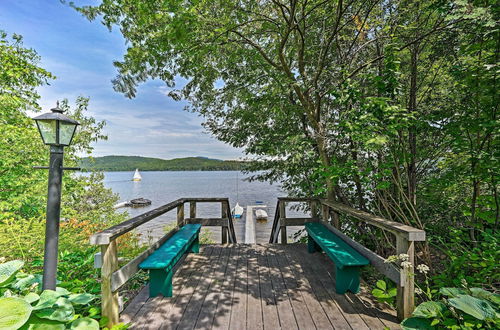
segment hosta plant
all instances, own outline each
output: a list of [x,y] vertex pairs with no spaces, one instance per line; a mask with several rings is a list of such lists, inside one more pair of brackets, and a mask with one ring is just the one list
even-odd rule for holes
[[86,293],[73,293],[63,288],[58,287],[54,290],[40,290],[41,276],[22,273],[23,261],[15,260],[0,264],[0,329],[73,329],[100,330],[100,324],[96,319],[100,318],[97,308],[88,306],[97,296]]
[[414,311],[412,317],[405,319],[401,324],[403,329],[468,329],[485,328],[498,329],[500,326],[500,295],[489,292],[480,288],[441,288],[439,292],[442,296],[442,301],[429,301],[421,303]]

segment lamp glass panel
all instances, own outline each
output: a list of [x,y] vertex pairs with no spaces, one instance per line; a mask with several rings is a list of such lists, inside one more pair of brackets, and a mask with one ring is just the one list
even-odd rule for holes
[[37,120],[36,122],[38,126],[40,133],[45,144],[56,144],[56,121],[54,120]]
[[68,146],[71,142],[73,136],[77,125],[70,123],[60,122],[59,140],[59,144],[62,145]]

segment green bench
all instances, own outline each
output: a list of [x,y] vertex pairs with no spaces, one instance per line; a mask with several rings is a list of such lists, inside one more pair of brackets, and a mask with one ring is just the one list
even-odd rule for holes
[[138,265],[140,269],[149,270],[150,284],[149,291],[150,297],[156,297],[161,293],[164,297],[172,297],[172,279],[176,263],[180,260],[184,253],[188,252],[199,253],[199,236],[201,224],[186,224],[147,258]]
[[308,235],[308,252],[312,253],[323,250],[330,259],[335,263],[336,269],[336,293],[343,294],[348,290],[354,293],[359,292],[360,279],[359,270],[361,267],[369,264],[369,260],[364,257],[339,237],[322,224],[309,222],[305,224]]

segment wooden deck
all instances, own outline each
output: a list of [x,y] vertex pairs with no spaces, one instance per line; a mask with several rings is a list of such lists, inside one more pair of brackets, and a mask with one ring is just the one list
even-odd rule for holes
[[391,329],[399,329],[395,311],[375,302],[366,293],[337,295],[334,290],[334,265],[329,259],[321,253],[308,254],[306,246],[302,244],[278,245],[279,244],[257,245],[233,244],[235,245],[204,245],[199,254],[189,254],[174,276],[174,294],[172,298],[157,297],[149,299],[147,287],[143,289],[121,314],[121,321],[132,323],[132,329],[312,329],[383,329],[387,327]]

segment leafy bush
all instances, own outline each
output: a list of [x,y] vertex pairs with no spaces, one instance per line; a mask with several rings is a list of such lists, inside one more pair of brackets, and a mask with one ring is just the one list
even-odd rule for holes
[[443,297],[441,301],[427,301],[420,304],[415,310],[412,317],[405,319],[401,324],[404,329],[433,329],[437,328],[452,329],[463,329],[486,328],[492,329],[500,327],[500,295],[489,292],[480,288],[448,288],[444,287],[438,291]]
[[[0,329],[83,329],[88,330],[99,329],[107,323],[106,318],[101,318],[99,308],[89,304],[96,300],[97,296],[92,294],[83,292],[73,293],[62,287],[58,287],[54,290],[41,290],[40,286],[42,277],[38,275],[27,274],[21,271],[24,261],[14,260],[0,264]],[[116,329],[127,327],[120,323]]]
[[[445,253],[449,256],[449,262],[445,264],[446,268],[437,275],[431,278],[437,287],[452,286],[459,286],[462,280],[466,280],[470,286],[480,286],[488,288],[493,288],[500,280],[500,274],[498,261],[500,258],[500,250],[498,246],[498,238],[492,234],[485,231],[479,232],[478,237],[478,241],[476,245],[472,245],[467,233],[464,230],[450,229],[451,242],[442,242],[441,246],[446,247]],[[449,276],[449,274],[454,274],[454,276]]]

